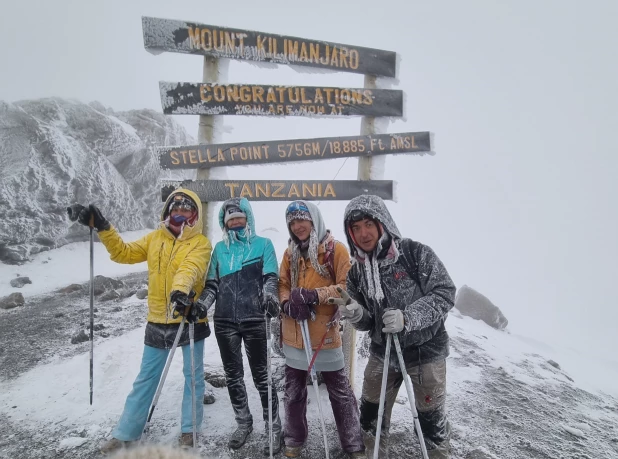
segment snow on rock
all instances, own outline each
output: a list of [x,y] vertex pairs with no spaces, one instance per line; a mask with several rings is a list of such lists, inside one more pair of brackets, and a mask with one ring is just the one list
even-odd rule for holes
[[583,430],[573,427],[566,425],[562,425],[562,428],[569,433],[578,437],[585,437]]
[[84,240],[88,237],[88,231],[78,224],[70,224],[66,215],[66,207],[76,202],[97,204],[113,224],[122,231],[154,228],[160,216],[159,167],[156,146],[195,143],[181,126],[168,117],[151,110],[136,110],[117,113],[97,103],[85,104],[72,100],[51,98],[10,103],[0,102],[0,131],[4,132],[0,146],[0,163],[9,166],[0,168],[0,216],[0,262],[21,264],[37,253],[61,246],[71,241]]
[[462,314],[484,322],[496,329],[503,330],[508,325],[508,321],[499,308],[494,305],[490,300],[480,293],[464,284],[458,291],[455,300],[455,306]]
[[70,437],[64,439],[60,441],[59,445],[59,449],[68,449],[75,448],[79,447],[88,442],[88,438],[76,437]]

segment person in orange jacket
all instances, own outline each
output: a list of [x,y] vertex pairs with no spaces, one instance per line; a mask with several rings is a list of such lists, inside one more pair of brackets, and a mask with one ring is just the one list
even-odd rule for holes
[[338,306],[328,303],[328,297],[338,297],[337,287],[345,289],[347,274],[350,268],[350,257],[345,245],[338,241],[327,231],[318,207],[307,201],[294,201],[286,208],[286,221],[290,234],[289,245],[284,254],[279,273],[279,294],[283,312],[281,323],[282,347],[286,358],[285,377],[285,457],[299,457],[308,435],[308,428],[306,416],[308,364],[299,321],[307,320],[312,348],[317,355],[314,363],[316,371],[320,371],[327,388],[342,448],[352,458],[364,457],[364,447],[356,399],[344,369],[344,359],[338,321]]

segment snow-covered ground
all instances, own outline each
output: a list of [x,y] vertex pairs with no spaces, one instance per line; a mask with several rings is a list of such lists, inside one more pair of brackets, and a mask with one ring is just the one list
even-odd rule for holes
[[[539,340],[495,330],[481,322],[461,316],[455,309],[446,321],[452,344],[448,365],[448,407],[453,429],[454,458],[474,457],[474,450],[499,458],[618,458],[618,369],[615,364],[597,360],[593,351],[582,345],[575,350],[556,348]],[[88,343],[70,347],[73,352],[59,352],[35,367],[0,383],[0,457],[94,457],[97,445],[108,436],[119,416],[138,370],[143,346],[143,329],[143,325],[124,333],[95,339],[94,404],[88,404]],[[72,283],[82,283],[88,280],[88,243],[76,243],[36,256],[31,262],[21,266],[0,265],[0,297],[21,290],[28,302],[23,309],[25,318],[37,311],[32,309],[41,295]],[[205,407],[200,446],[202,458],[233,458],[256,457],[263,429],[258,396],[247,367],[246,381],[256,429],[246,446],[234,453],[225,446],[235,424],[226,388],[215,389],[217,403]],[[179,417],[182,388],[181,355],[179,351],[173,362],[148,435],[149,441],[173,444],[179,432]],[[410,434],[411,422],[405,389],[401,388],[393,413],[393,457],[419,458],[417,443]],[[111,262],[101,244],[95,243],[95,273],[112,277],[146,270],[144,265],[121,265]],[[309,420],[310,430],[305,457],[324,457],[313,391],[310,390]],[[320,387],[333,457],[342,457],[325,387]],[[212,336],[206,340],[205,367],[222,374],[216,340]],[[146,301],[133,297],[112,304],[145,315]],[[359,356],[354,382],[356,394],[360,395],[365,359]],[[17,274],[30,277],[33,283],[20,289],[10,288],[9,281]],[[272,236],[280,257],[288,236],[273,232]],[[15,444],[30,440],[35,446],[27,454]],[[0,321],[8,320],[10,314],[22,314],[20,310],[0,311]],[[124,233],[125,240],[136,239],[146,232]],[[273,365],[280,366],[284,362],[276,357]],[[7,344],[0,337],[0,349]],[[107,306],[99,305],[102,315]]]

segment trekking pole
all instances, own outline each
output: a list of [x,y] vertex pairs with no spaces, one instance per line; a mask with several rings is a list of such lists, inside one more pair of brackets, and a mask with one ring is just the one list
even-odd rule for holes
[[415,429],[420,443],[423,459],[428,459],[428,455],[422,431],[421,430],[418,414],[415,404],[415,398],[410,379],[410,377],[407,373],[398,337],[395,333],[393,337],[400,367],[403,377],[411,409],[413,416]]
[[171,349],[166,361],[165,367],[158,385],[156,393],[150,408],[146,423],[141,435],[140,440],[144,433],[147,429],[151,420],[152,416],[162,390],[166,377],[183,330],[186,318],[187,317],[183,316],[177,333]]
[[[310,372],[313,385],[315,389],[317,402],[320,418],[324,442],[326,457],[326,459],[329,459],[329,451],[326,431],[323,412],[321,403],[317,378],[315,367],[312,367]],[[302,320],[300,323],[302,335],[308,363],[312,361],[313,354],[307,320]]]
[[[90,398],[90,405],[93,405],[93,353],[94,337],[93,333],[94,329],[94,236],[93,232],[94,226],[94,215],[91,214],[88,221],[89,231],[90,269],[90,284],[89,288],[90,302],[90,359],[89,363],[90,383],[90,390],[89,394]],[[70,221],[74,222],[78,220],[80,213],[86,208],[79,204],[75,204],[66,208]]]
[[89,364],[90,380],[90,405],[93,405],[93,357],[94,339],[93,335],[94,321],[94,237],[93,233],[94,221],[94,215],[91,215],[89,221],[90,243],[90,360]]
[[197,448],[197,436],[196,427],[197,423],[196,416],[196,393],[195,368],[194,345],[194,324],[192,320],[189,324],[189,338],[190,342],[191,364],[191,391],[192,405],[193,443],[193,449]]
[[386,333],[386,348],[385,353],[381,387],[379,403],[378,415],[374,448],[373,459],[378,459],[378,457],[380,446],[380,442],[382,423],[384,410],[386,390],[390,357],[391,339],[391,333]]
[[265,320],[267,343],[267,372],[268,394],[268,421],[269,429],[268,433],[269,437],[269,457],[272,459],[273,457],[273,428],[272,421],[273,423],[272,400],[272,381],[271,358],[271,329],[269,315],[265,315]]

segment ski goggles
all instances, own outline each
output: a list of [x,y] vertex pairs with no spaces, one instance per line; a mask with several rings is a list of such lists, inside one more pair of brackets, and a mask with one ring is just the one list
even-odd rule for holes
[[191,210],[196,210],[196,206],[194,202],[190,198],[186,196],[181,194],[176,194],[172,199],[169,206],[169,211],[175,209],[186,210],[190,211]]
[[288,205],[288,206],[286,210],[286,214],[298,211],[309,212],[308,208],[303,202],[299,201],[295,201]]

